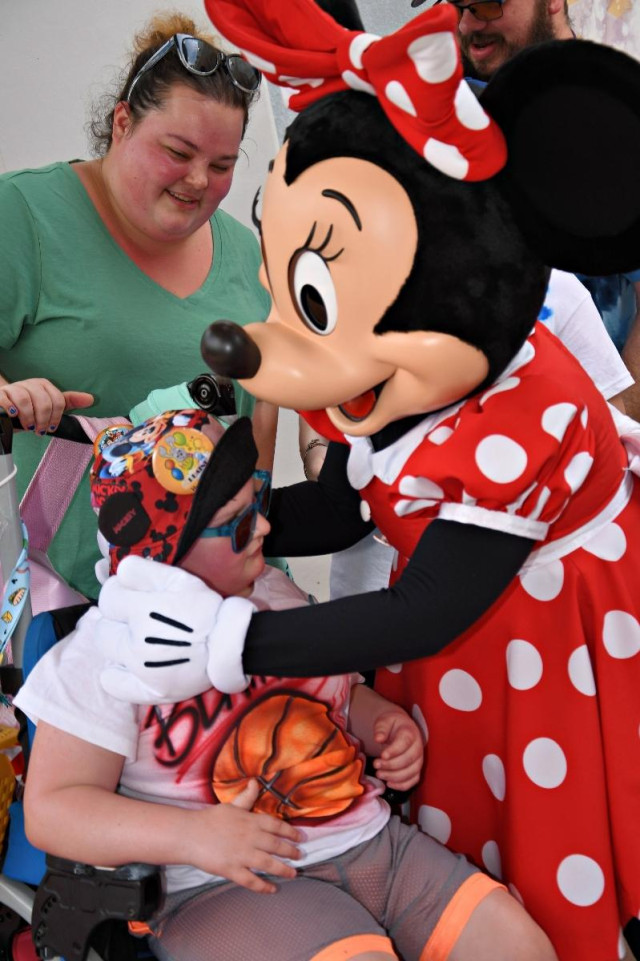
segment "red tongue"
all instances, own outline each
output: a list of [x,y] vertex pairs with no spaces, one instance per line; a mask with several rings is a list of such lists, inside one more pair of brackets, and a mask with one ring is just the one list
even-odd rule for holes
[[361,420],[370,414],[374,407],[376,402],[376,396],[374,390],[370,389],[362,394],[340,405],[340,409],[350,418],[354,420]]

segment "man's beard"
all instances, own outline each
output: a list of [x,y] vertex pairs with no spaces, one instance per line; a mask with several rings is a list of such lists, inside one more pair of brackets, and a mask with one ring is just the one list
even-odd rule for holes
[[[546,0],[536,0],[534,17],[527,35],[517,41],[509,42],[505,40],[501,34],[491,34],[490,28],[477,33],[473,33],[465,36],[459,35],[459,40],[465,68],[465,75],[484,80],[488,80],[499,67],[522,49],[551,40],[555,39],[552,19],[548,9]],[[482,41],[491,38],[495,40],[497,47],[496,52],[500,58],[499,65],[491,67],[488,63],[475,64],[469,52],[471,44],[476,40]]]

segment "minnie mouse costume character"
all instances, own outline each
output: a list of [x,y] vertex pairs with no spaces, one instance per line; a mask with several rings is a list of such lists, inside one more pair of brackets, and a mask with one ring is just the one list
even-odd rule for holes
[[[183,637],[207,647],[209,664],[224,662],[231,690],[253,672],[298,676],[376,668],[379,690],[406,706],[423,726],[427,748],[426,774],[414,797],[413,815],[423,828],[504,879],[550,936],[562,961],[608,961],[619,956],[621,927],[640,910],[640,703],[640,600],[635,585],[640,564],[640,442],[637,425],[622,418],[617,429],[608,406],[572,355],[537,321],[551,266],[603,275],[632,268],[640,240],[640,66],[620,53],[582,41],[555,42],[524,51],[503,67],[476,102],[461,78],[455,11],[445,5],[428,10],[392,36],[382,39],[340,27],[309,0],[207,0],[215,25],[275,82],[295,88],[289,104],[300,109],[266,182],[261,217],[263,279],[274,300],[265,325],[213,324],[203,337],[203,355],[216,373],[237,377],[256,397],[299,410],[331,442],[320,480],[274,493],[270,554],[312,554],[343,549],[377,525],[399,554],[391,588],[296,611],[253,614],[245,638],[218,607],[215,625],[186,597]],[[145,636],[159,637],[151,617],[171,610],[159,564],[153,593],[136,589],[136,570],[131,566],[103,588],[104,646],[116,633],[131,683],[171,689],[171,669],[162,670],[157,646],[153,668],[145,665]],[[598,183],[589,182],[583,157],[598,153]]]

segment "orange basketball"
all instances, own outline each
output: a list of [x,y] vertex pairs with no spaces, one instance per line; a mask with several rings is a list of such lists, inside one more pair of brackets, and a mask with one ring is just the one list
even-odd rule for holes
[[330,717],[326,705],[298,693],[280,693],[269,696],[251,707],[238,722],[220,751],[214,764],[212,780],[214,792],[221,802],[230,802],[244,789],[250,779],[257,779],[263,788],[253,809],[284,819],[329,817],[345,810],[365,790],[361,782],[362,764],[355,747]]

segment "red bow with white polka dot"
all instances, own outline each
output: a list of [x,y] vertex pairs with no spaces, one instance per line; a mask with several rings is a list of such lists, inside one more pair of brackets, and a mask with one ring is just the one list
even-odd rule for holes
[[500,129],[487,115],[464,80],[456,36],[458,16],[448,3],[429,9],[392,34],[384,38],[343,28],[311,0],[205,0],[206,9],[215,25],[273,83],[294,89],[288,102],[291,109],[299,111],[327,94],[351,88],[375,95],[393,125],[406,141],[435,168],[456,179],[474,181],[487,179],[497,173],[506,163],[506,146]]

